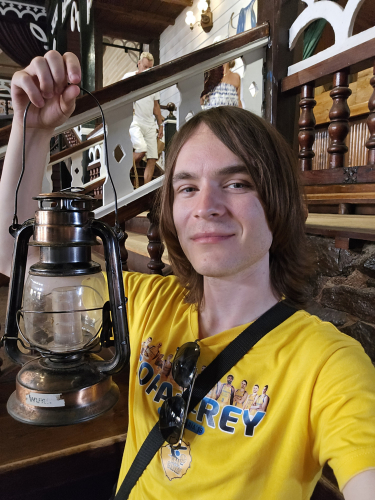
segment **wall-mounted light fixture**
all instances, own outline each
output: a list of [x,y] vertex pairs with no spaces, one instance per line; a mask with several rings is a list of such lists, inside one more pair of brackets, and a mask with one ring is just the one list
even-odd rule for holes
[[[207,33],[212,29],[213,25],[213,15],[210,6],[210,0],[204,1],[206,0],[200,0],[198,3],[198,7],[201,16],[199,25],[201,26],[203,30]],[[193,11],[187,11],[185,21],[192,31],[197,18],[194,15]]]

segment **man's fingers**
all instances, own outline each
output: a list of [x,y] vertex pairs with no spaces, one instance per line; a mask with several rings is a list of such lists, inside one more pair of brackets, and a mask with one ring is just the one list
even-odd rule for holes
[[64,90],[66,86],[68,81],[68,77],[66,72],[65,63],[63,57],[59,52],[52,50],[47,52],[44,57],[49,67],[49,68],[53,82],[54,88],[53,90],[55,94],[60,95]]
[[34,82],[38,83],[41,93],[44,98],[52,98],[54,94],[54,83],[50,68],[47,60],[43,57],[35,57],[31,63],[24,71],[34,78]]
[[15,101],[19,98],[25,97],[25,93],[28,98],[36,107],[40,108],[44,106],[44,100],[38,85],[35,83],[34,78],[27,73],[26,71],[22,70],[14,74],[12,80],[11,92],[13,101]]
[[69,117],[71,115],[75,108],[75,100],[78,95],[79,95],[80,91],[79,87],[75,85],[69,85],[64,91],[61,95],[60,101],[60,105],[61,109],[65,116]]
[[74,54],[70,52],[66,52],[63,56],[68,77],[68,81],[73,84],[79,84],[81,80],[81,69],[78,57]]

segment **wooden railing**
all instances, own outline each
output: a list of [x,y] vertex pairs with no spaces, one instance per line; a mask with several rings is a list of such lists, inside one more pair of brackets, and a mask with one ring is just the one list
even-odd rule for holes
[[[302,181],[305,187],[306,202],[310,212],[326,213],[346,215],[375,215],[375,40],[371,40],[357,47],[342,53],[316,65],[287,77],[282,80],[282,90],[283,94],[300,93],[300,116],[298,124],[299,160]],[[374,89],[368,103],[368,113],[350,121],[350,111],[348,100],[352,92],[349,86],[349,75],[373,65],[373,75],[368,82],[369,87]],[[314,96],[315,87],[328,82],[332,78],[332,88],[330,95],[332,101],[327,126],[321,126],[316,132],[314,110],[316,103]],[[346,227],[340,231],[339,223],[335,230],[324,228],[320,230],[315,227],[313,232],[336,237],[337,247],[348,248],[350,238],[363,238],[375,241],[375,230],[356,231]],[[366,153],[361,150],[365,145]],[[350,147],[351,154],[347,155]]]

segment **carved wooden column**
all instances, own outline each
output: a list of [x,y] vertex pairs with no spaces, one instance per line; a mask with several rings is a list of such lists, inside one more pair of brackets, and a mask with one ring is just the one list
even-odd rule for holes
[[366,143],[366,147],[368,150],[368,165],[375,164],[375,63],[374,64],[374,68],[373,72],[374,76],[371,78],[370,83],[374,89],[369,101],[368,108],[369,106],[370,113],[367,119],[367,124],[369,129],[370,135],[369,139]]
[[156,215],[154,208],[147,215],[150,222],[149,231],[148,229],[147,235],[149,242],[147,248],[151,259],[147,266],[150,270],[150,274],[158,274],[162,275],[162,270],[165,266],[161,259],[164,250],[164,246],[161,240],[158,221]]
[[303,171],[312,170],[312,161],[315,155],[315,154],[312,148],[315,140],[315,118],[313,110],[316,104],[316,102],[314,98],[315,86],[314,82],[309,82],[311,83],[301,86],[301,99],[299,103],[301,111],[300,117],[298,122],[299,128],[298,140],[300,146],[300,150],[298,155],[300,168]]
[[124,222],[120,224],[120,225],[124,235],[119,241],[120,245],[120,253],[122,265],[122,270],[124,271],[128,271],[128,267],[127,263],[128,257],[128,253],[125,246],[128,235],[125,230],[125,222]]
[[330,168],[338,168],[344,166],[344,156],[348,149],[345,143],[346,136],[348,135],[349,129],[349,122],[350,110],[347,103],[348,98],[352,92],[349,88],[348,83],[348,70],[342,70],[335,73],[333,79],[333,88],[330,94],[333,101],[333,104],[329,114],[330,122],[328,129],[330,140],[330,144],[328,148],[329,158],[329,164]]

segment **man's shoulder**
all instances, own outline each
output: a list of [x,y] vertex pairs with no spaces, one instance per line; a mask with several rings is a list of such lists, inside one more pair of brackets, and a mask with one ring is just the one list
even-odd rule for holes
[[123,77],[122,78],[122,79],[126,79],[137,74],[137,71],[131,71],[133,72],[129,72],[125,73]]
[[331,323],[323,320],[316,316],[304,310],[299,310],[278,327],[277,332],[279,337],[287,333],[288,343],[294,346],[299,345],[301,349],[312,350],[313,352],[332,353],[339,349],[350,347],[351,348],[362,348],[361,344],[353,338],[338,330],[338,328]]

